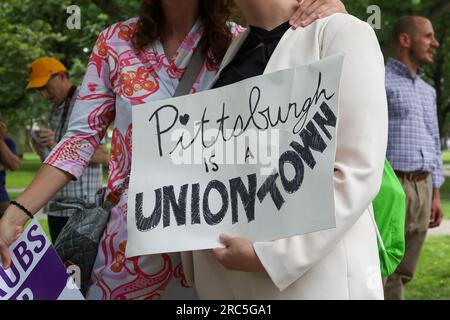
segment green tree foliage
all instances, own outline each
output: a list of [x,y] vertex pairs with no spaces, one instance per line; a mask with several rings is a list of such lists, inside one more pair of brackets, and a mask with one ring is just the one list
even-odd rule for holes
[[[24,135],[33,123],[45,125],[49,107],[36,91],[25,92],[25,87],[27,83],[29,65],[34,60],[43,56],[52,56],[61,60],[69,70],[70,77],[75,84],[80,84],[82,79],[89,56],[98,34],[109,25],[122,18],[119,14],[124,14],[124,18],[137,15],[138,1],[82,0],[78,1],[60,0],[1,0],[0,6],[0,119],[8,124],[10,133],[23,144],[26,138]],[[81,8],[81,28],[72,30],[68,28],[66,23],[71,14],[67,12],[67,7],[74,4]]]

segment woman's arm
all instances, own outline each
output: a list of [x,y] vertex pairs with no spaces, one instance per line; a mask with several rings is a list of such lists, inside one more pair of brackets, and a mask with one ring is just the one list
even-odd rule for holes
[[[115,118],[115,95],[109,85],[109,69],[107,51],[108,29],[101,33],[92,53],[80,92],[72,113],[68,131],[64,137],[52,151],[30,185],[26,189],[24,193],[18,197],[17,201],[34,214],[59,190],[69,181],[80,176],[88,165],[98,145],[103,138],[109,125]],[[23,231],[23,227],[28,217],[23,211],[11,204],[0,221],[0,255],[5,269],[10,266],[11,260],[7,249],[20,235]]]

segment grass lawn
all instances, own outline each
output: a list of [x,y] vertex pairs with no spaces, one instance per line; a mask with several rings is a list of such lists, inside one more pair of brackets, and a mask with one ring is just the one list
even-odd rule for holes
[[30,183],[34,176],[37,171],[41,165],[41,160],[36,154],[32,153],[25,153],[21,165],[20,170],[13,172],[7,172],[6,187],[7,189],[11,189],[24,188]]
[[[24,188],[29,185],[33,178],[36,173],[42,164],[41,160],[36,154],[32,153],[25,153],[21,165],[20,170],[14,172],[8,171],[7,175],[6,184],[6,189],[17,189]],[[108,167],[107,165],[103,165],[103,183],[107,184]],[[10,197],[14,200],[18,196],[13,193],[10,193]]]
[[442,151],[443,164],[444,163],[446,165],[450,165],[450,151],[446,150],[444,151]]
[[450,300],[450,236],[444,237],[428,237],[426,240],[419,263],[417,272],[412,282],[406,285],[405,290],[405,298],[409,300],[427,299],[428,300]]
[[10,200],[16,200],[17,198],[20,194],[19,192],[10,192],[9,195]]
[[48,225],[47,219],[40,219],[39,222],[41,226],[44,230],[48,238],[50,239],[50,235]]
[[[405,297],[410,300],[423,299],[450,299],[450,236],[444,237],[428,237],[423,250],[416,275],[413,281],[405,287]],[[21,168],[18,172],[8,172],[7,179],[7,189],[25,188],[31,181],[41,164],[40,160],[34,153],[25,153]],[[441,196],[446,219],[450,219],[450,178],[445,181],[441,189]],[[450,151],[443,151],[443,162],[450,165]],[[40,222],[49,237],[47,219],[41,219]],[[20,193],[10,193],[11,199],[15,199]],[[104,166],[104,182],[106,182],[107,172],[106,166]]]
[[[39,223],[45,232],[47,237],[49,238],[47,239],[50,239],[50,235],[48,225],[47,219],[45,218],[43,219],[39,219]],[[25,229],[28,226],[31,221],[32,220],[28,221],[25,225]]]
[[444,183],[440,188],[441,200],[443,208],[445,219],[450,219],[450,178],[447,178]]

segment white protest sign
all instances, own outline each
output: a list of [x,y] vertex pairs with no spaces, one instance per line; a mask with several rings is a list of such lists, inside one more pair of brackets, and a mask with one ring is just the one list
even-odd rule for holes
[[128,194],[128,242],[126,252],[130,256],[167,252],[206,249],[222,246],[217,239],[221,233],[244,237],[256,241],[268,241],[335,227],[333,180],[340,79],[343,62],[343,55],[328,58],[313,64],[251,78],[232,85],[191,95],[146,104],[133,107],[133,141],[131,179]]
[[9,251],[12,261],[10,268],[6,270],[0,266],[0,300],[84,300],[83,296],[67,272],[66,269],[37,221],[33,220],[28,226],[18,240],[10,246]]

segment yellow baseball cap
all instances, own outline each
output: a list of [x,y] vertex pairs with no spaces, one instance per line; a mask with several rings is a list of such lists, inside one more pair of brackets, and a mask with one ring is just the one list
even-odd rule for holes
[[36,60],[31,64],[29,71],[29,81],[26,89],[30,89],[39,88],[45,86],[51,77],[53,75],[62,72],[67,72],[67,70],[63,64],[58,60],[54,58],[50,57],[44,57]]

